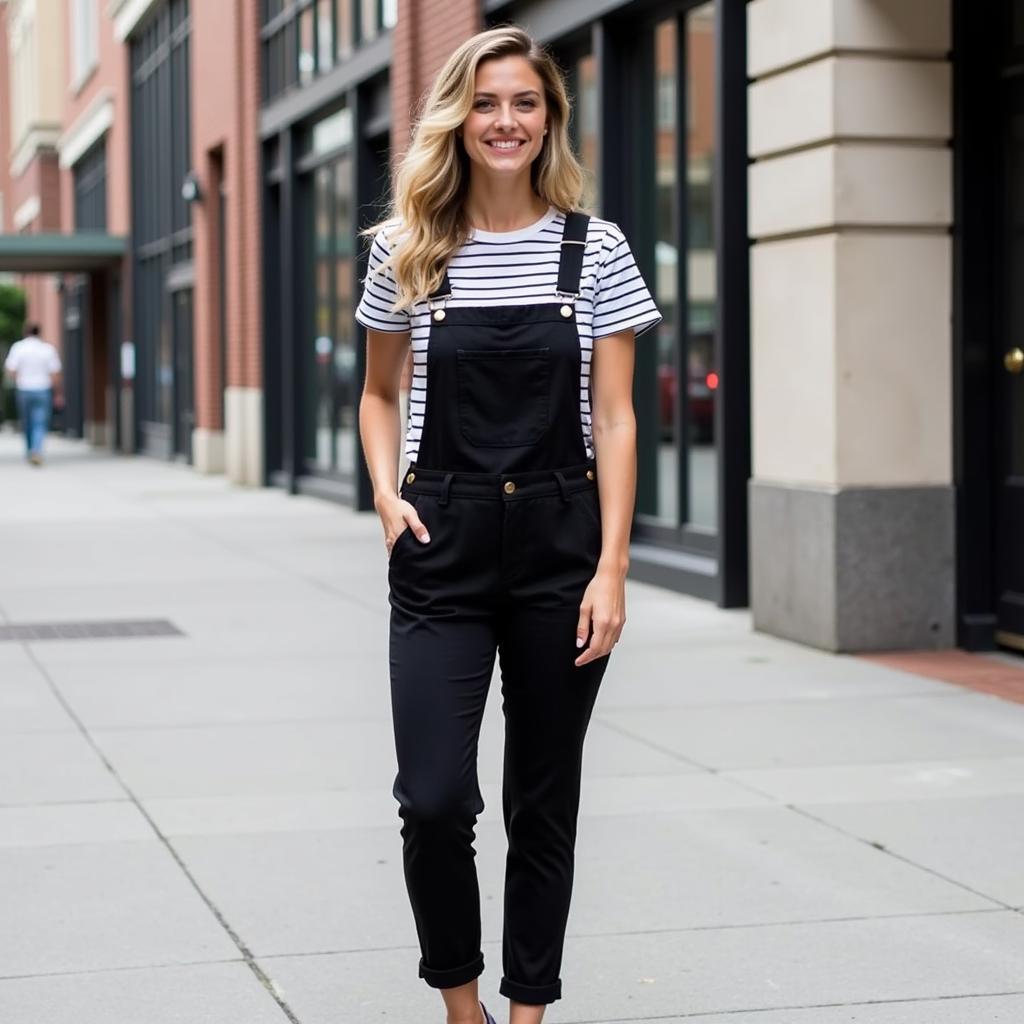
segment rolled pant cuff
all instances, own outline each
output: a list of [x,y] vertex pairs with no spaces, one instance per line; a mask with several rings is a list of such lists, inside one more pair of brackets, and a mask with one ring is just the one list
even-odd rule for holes
[[483,972],[484,966],[482,951],[475,959],[468,963],[456,968],[445,970],[435,970],[426,966],[421,957],[419,964],[419,976],[424,979],[429,986],[435,988],[451,988],[465,984],[476,978]]
[[551,1003],[561,998],[561,979],[547,985],[537,986],[526,985],[512,981],[503,976],[500,983],[499,990],[501,995],[517,1002],[529,1005],[543,1005]]

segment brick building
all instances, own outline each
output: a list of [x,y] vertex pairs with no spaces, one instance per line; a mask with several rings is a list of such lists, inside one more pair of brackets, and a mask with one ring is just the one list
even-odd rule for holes
[[[622,226],[666,319],[638,345],[636,369],[639,474],[630,573],[731,606],[751,605],[758,628],[829,649],[1024,645],[1024,384],[1017,233],[1021,206],[1024,25],[1016,2],[1000,0],[986,19],[968,18],[968,0],[225,0],[213,5],[179,0],[0,1],[12,115],[0,177],[0,271],[35,252],[48,275],[27,279],[31,303],[81,379],[81,433],[125,449],[190,460],[200,470],[372,507],[356,421],[366,342],[352,316],[366,259],[358,229],[380,216],[392,159],[406,147],[418,100],[452,47],[482,27],[516,20],[547,45],[564,68],[576,108],[571,130],[588,175],[589,207]],[[59,245],[20,237],[58,232],[75,240],[58,267]]]

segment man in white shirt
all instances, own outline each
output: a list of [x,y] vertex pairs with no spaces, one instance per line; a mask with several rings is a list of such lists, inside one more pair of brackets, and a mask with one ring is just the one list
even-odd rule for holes
[[61,366],[60,358],[54,346],[40,338],[38,325],[32,324],[27,327],[27,335],[12,346],[5,361],[5,373],[15,381],[19,411],[25,435],[28,460],[35,466],[42,465],[42,447],[48,429],[52,410],[54,390],[59,389]]

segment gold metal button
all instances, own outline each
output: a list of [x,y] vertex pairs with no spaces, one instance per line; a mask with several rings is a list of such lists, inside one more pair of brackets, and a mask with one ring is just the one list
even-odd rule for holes
[[510,494],[514,493],[516,487],[515,483],[511,481],[507,481],[504,485],[504,489],[505,493]]
[[562,316],[568,318],[572,316],[572,308],[570,305],[566,304],[560,307],[560,312]]
[[594,480],[594,473],[592,469],[587,469],[585,475],[588,480]]
[[414,482],[415,478],[415,473],[409,472],[406,477],[406,483],[410,484]]
[[433,317],[435,321],[444,321],[446,314],[444,309],[438,309],[434,311]]

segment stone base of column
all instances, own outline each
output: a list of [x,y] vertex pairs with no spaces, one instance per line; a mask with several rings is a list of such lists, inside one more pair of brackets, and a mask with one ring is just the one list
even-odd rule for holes
[[941,648],[955,645],[955,493],[951,486],[817,488],[751,481],[749,485],[751,610],[755,629],[827,650],[845,651]]
[[192,453],[194,469],[203,474],[219,474],[224,472],[225,464],[225,441],[223,431],[217,431],[204,428],[194,428],[192,436]]
[[86,420],[84,424],[84,438],[92,447],[107,447],[109,442],[108,426],[106,421],[90,421]]
[[263,406],[262,391],[256,388],[230,387],[225,390],[225,465],[227,477],[234,483],[259,487],[263,482]]

